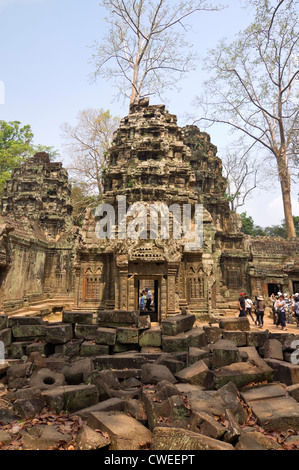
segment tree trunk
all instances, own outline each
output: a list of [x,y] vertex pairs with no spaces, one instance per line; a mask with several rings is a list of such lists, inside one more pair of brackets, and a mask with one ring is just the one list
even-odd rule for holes
[[288,239],[296,238],[296,234],[294,222],[292,212],[291,189],[290,178],[290,174],[287,159],[285,152],[279,152],[276,156],[277,160],[279,175],[280,182],[282,194],[284,211],[287,234]]

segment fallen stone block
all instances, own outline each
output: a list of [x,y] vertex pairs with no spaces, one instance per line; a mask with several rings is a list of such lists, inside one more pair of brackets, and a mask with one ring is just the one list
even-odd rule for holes
[[162,345],[162,335],[161,328],[158,326],[154,326],[147,330],[146,330],[140,334],[139,339],[139,343],[140,347],[161,347]]
[[8,315],[4,314],[1,314],[0,317],[0,331],[5,329],[8,328]]
[[259,348],[263,346],[266,341],[269,337],[269,331],[267,330],[265,331],[252,331],[247,333],[247,346],[255,346],[253,347]]
[[273,377],[273,371],[270,370],[268,371],[263,370],[248,362],[241,362],[239,363],[234,363],[217,370],[209,371],[208,372],[205,379],[204,386],[208,389],[218,389],[224,386],[229,382],[233,382],[236,386],[239,389],[252,382],[257,383],[267,381],[267,382],[272,381]]
[[188,352],[189,345],[188,344],[188,338],[186,334],[187,333],[182,333],[175,336],[168,336],[162,335],[162,350],[167,353],[177,352],[180,351],[184,351]]
[[284,360],[283,349],[281,342],[276,339],[267,339],[264,344],[263,347],[263,354],[264,358],[274,359],[282,361]]
[[240,426],[233,413],[230,409],[226,409],[225,412],[225,420],[227,423],[226,431],[223,437],[223,440],[234,445],[239,438],[242,434],[242,429]]
[[124,414],[113,412],[93,412],[89,414],[88,425],[92,428],[101,430],[109,435],[111,441],[110,450],[139,450],[143,447],[146,447],[151,440],[152,434],[149,430],[135,419]]
[[25,432],[22,436],[23,446],[21,447],[25,450],[41,450],[58,449],[62,441],[68,444],[72,441],[72,435],[69,433],[62,430],[63,426],[61,426],[59,430],[54,426],[38,425],[34,427],[34,433],[30,432]]
[[69,311],[63,311],[62,320],[63,323],[84,324],[92,324],[93,320],[93,313],[91,312],[70,311]]
[[138,421],[142,424],[146,426],[148,421],[144,404],[140,399],[129,399],[129,400],[125,402],[125,410],[126,414],[127,414]]
[[271,359],[265,358],[265,362],[273,369],[274,373],[274,380],[278,380],[278,381],[287,385],[293,385],[299,383],[299,365],[295,365],[284,361],[280,361],[275,359]]
[[108,355],[109,353],[109,347],[108,345],[100,344],[94,344],[93,342],[89,341],[84,341],[81,345],[80,352],[80,356],[83,357],[89,357],[103,355]]
[[95,340],[96,344],[102,345],[106,345],[110,346],[115,345],[116,341],[116,336],[117,330],[112,328],[98,328],[97,331]]
[[156,384],[161,381],[165,380],[173,384],[177,382],[176,378],[174,376],[166,366],[157,364],[153,364],[144,364],[141,369],[141,382],[144,384]]
[[188,315],[178,315],[170,317],[162,321],[161,324],[162,334],[166,336],[174,336],[192,329],[196,319],[195,315],[186,314]]
[[223,416],[225,412],[226,406],[225,402],[217,391],[210,391],[204,390],[202,386],[187,384],[176,384],[176,388],[188,399],[192,412],[199,412],[204,411],[209,413],[215,416]]
[[116,337],[116,341],[121,344],[136,344],[136,346],[139,342],[139,329],[135,328],[118,327],[117,330]]
[[33,371],[33,364],[29,362],[26,363],[16,364],[11,365],[7,372],[8,386],[9,390],[10,389],[16,388],[14,389],[24,388],[29,383],[29,379]]
[[209,370],[203,360],[201,360],[176,373],[175,376],[180,382],[186,382],[195,385],[203,385],[205,381],[205,378]]
[[90,358],[79,358],[67,364],[63,367],[61,371],[64,375],[68,385],[78,385],[84,381],[92,371],[92,364]]
[[293,384],[295,385],[291,385],[286,388],[286,392],[293,398],[298,402],[299,402],[299,384]]
[[121,412],[125,410],[127,402],[121,399],[117,398],[114,397],[100,402],[94,405],[87,408],[82,409],[73,413],[73,415],[80,416],[82,420],[83,420],[87,421],[90,413],[93,412],[104,412],[117,411]]
[[245,423],[247,419],[247,413],[242,404],[240,400],[240,395],[236,385],[229,381],[228,383],[219,389],[218,390],[219,395],[222,399],[225,405],[226,411],[233,416],[237,423],[241,425]]
[[138,327],[139,322],[144,318],[141,316],[139,311],[121,311],[123,310],[118,311],[114,311],[100,311],[98,314],[97,322],[99,326],[108,327],[112,327],[114,328],[118,326],[120,327],[122,326],[126,327],[127,326],[134,326]]
[[208,338],[203,328],[195,327],[194,328],[185,332],[185,333],[187,337],[187,341],[188,347],[195,347],[200,348],[204,347],[208,345]]
[[56,345],[55,348],[55,354],[60,354],[64,356],[71,357],[76,357],[80,355],[80,351],[81,345],[82,344],[84,340],[82,339],[73,339],[64,344]]
[[152,328],[151,327],[151,319],[150,315],[140,315],[138,318],[137,324],[137,328],[140,330],[144,330]]
[[144,404],[148,422],[148,426],[151,431],[156,427],[168,425],[176,427],[187,428],[190,424],[189,420],[190,416],[190,411],[187,407],[182,395],[173,395],[165,400],[159,401],[155,389],[142,389],[141,398]]
[[5,328],[7,329],[2,329],[0,332],[0,341],[3,342],[5,347],[7,347],[11,345],[12,341],[12,330],[9,328]]
[[154,429],[151,446],[151,450],[158,451],[186,451],[209,450],[234,450],[234,448],[231,444],[207,437],[198,433],[197,433],[183,429],[175,428],[165,428],[159,427]]
[[36,317],[18,316],[10,316],[12,317],[8,317],[8,327],[11,328],[15,326],[24,325],[32,325],[30,326],[37,325],[41,325],[46,326],[49,324],[40,317]]
[[185,363],[177,359],[170,354],[166,353],[163,353],[159,355],[158,359],[156,359],[155,364],[160,365],[166,366],[170,371],[173,375],[174,375],[181,370],[185,368]]
[[98,325],[86,324],[77,324],[76,323],[74,333],[75,331],[75,337],[80,339],[89,340],[94,340],[98,337],[97,336]]
[[77,435],[76,440],[76,446],[78,450],[85,451],[97,450],[105,448],[109,446],[111,442],[110,438],[104,436],[100,433],[96,431],[88,426],[84,425],[80,430]]
[[24,342],[12,342],[9,348],[9,357],[12,359],[20,359],[27,354],[26,353],[28,346],[32,343],[27,341],[26,341]]
[[[189,347],[187,365],[189,366],[200,360],[205,359],[209,359],[210,355],[209,349],[202,349],[194,347]],[[205,363],[207,362],[205,361],[204,361]]]
[[93,359],[94,368],[99,370],[112,369],[140,369],[147,362],[145,357],[141,355],[137,354],[136,355],[128,353],[129,354],[122,354],[111,356],[98,356]]
[[232,317],[224,317],[226,318],[221,318],[219,322],[219,327],[224,330],[237,331],[235,330],[242,331],[250,331],[250,325],[249,321],[247,317],[236,317],[238,318]]
[[227,340],[232,342],[238,347],[247,346],[247,333],[244,331],[235,331],[223,330],[223,331],[222,335],[224,340]]
[[15,339],[19,341],[23,341],[22,340],[26,341],[33,340],[41,338],[44,338],[45,334],[45,329],[43,325],[17,325],[12,327],[12,334]]
[[276,450],[280,450],[283,448],[279,444],[272,439],[266,436],[259,432],[255,431],[251,431],[247,432],[244,432],[239,438],[238,442],[235,447],[235,450],[240,451],[263,451]]
[[52,354],[54,354],[55,348],[53,345],[42,340],[39,340],[39,341],[31,343],[26,346],[26,355],[29,357],[31,353],[36,352],[40,353],[41,355],[48,356]]
[[62,324],[52,324],[45,327],[46,332],[46,336],[45,338],[46,342],[54,344],[62,344],[66,343],[71,340],[73,336],[72,325],[68,324],[64,324],[60,323]]
[[89,407],[98,403],[99,393],[97,387],[94,385],[83,385],[69,386],[56,387],[55,389],[42,392],[42,397],[44,398],[48,408],[55,411],[57,414],[64,410],[65,411],[72,412]]
[[38,395],[25,398],[16,399],[14,402],[13,407],[15,413],[18,417],[22,419],[27,420],[31,419],[39,415],[42,411],[45,405],[44,401],[40,394]]
[[206,334],[208,344],[213,344],[217,342],[219,340],[223,338],[223,330],[218,327],[206,326],[204,326],[203,329]]
[[232,341],[223,339],[218,341],[218,342],[211,346],[211,364],[214,369],[216,369],[235,363],[241,362],[241,358],[239,350]]
[[211,438],[220,440],[226,432],[226,428],[213,417],[209,414],[203,411],[199,412],[193,412],[191,415],[190,426],[190,430]]
[[51,370],[46,368],[41,368],[43,369],[38,369],[33,372],[29,380],[29,384],[31,388],[36,388],[40,390],[49,390],[66,384],[65,376],[62,374]]
[[279,384],[266,384],[268,385],[258,386],[251,389],[241,391],[241,395],[243,399],[251,408],[254,415],[257,419],[260,426],[269,431],[282,431],[290,429],[295,430],[299,430],[299,406],[298,402],[287,394],[283,387]]

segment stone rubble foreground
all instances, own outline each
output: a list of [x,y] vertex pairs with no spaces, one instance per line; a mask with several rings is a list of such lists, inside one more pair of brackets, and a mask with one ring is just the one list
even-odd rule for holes
[[61,323],[49,323],[38,317],[0,316],[0,340],[5,343],[7,361],[0,365],[0,449],[52,449],[59,448],[85,450],[101,449],[120,450],[257,450],[298,449],[299,442],[299,365],[292,363],[295,352],[294,343],[298,337],[284,332],[251,331],[247,318],[221,318],[216,326],[196,326],[196,316],[190,314],[173,316],[161,322],[161,326],[151,324],[150,318],[133,311],[109,311],[109,326],[106,313],[99,311],[96,319],[91,312],[65,311]]

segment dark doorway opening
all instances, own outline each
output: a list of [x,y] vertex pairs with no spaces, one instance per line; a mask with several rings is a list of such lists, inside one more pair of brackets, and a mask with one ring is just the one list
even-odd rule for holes
[[293,281],[293,291],[294,295],[295,293],[299,293],[299,281]]
[[[139,305],[140,293],[145,291],[146,287],[150,291],[152,295],[149,310],[146,309],[140,313],[144,315],[150,315],[151,321],[155,323],[159,321],[159,317],[160,307],[159,303],[160,293],[160,284],[158,279],[146,279],[138,278],[135,283],[136,293],[137,291],[136,300],[138,297],[138,308],[139,310]],[[146,305],[146,298],[145,303]]]
[[268,292],[269,298],[273,293],[275,296],[279,293],[277,292],[281,292],[281,288],[282,288],[280,284],[268,284]]

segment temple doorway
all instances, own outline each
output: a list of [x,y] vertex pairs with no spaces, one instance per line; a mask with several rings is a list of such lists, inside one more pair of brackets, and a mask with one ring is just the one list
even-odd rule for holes
[[281,284],[271,283],[272,284],[268,284],[268,294],[269,298],[273,293],[275,296],[279,293],[277,292],[282,292],[282,288]]
[[145,289],[149,289],[152,295],[152,299],[149,311],[144,311],[144,315],[150,315],[151,321],[152,322],[156,323],[160,322],[161,317],[160,306],[160,280],[156,278],[150,277],[145,277],[139,276],[135,278],[135,306],[136,310],[139,310],[139,300],[141,292],[145,293]]
[[293,291],[294,295],[295,293],[299,293],[299,281],[293,281]]

